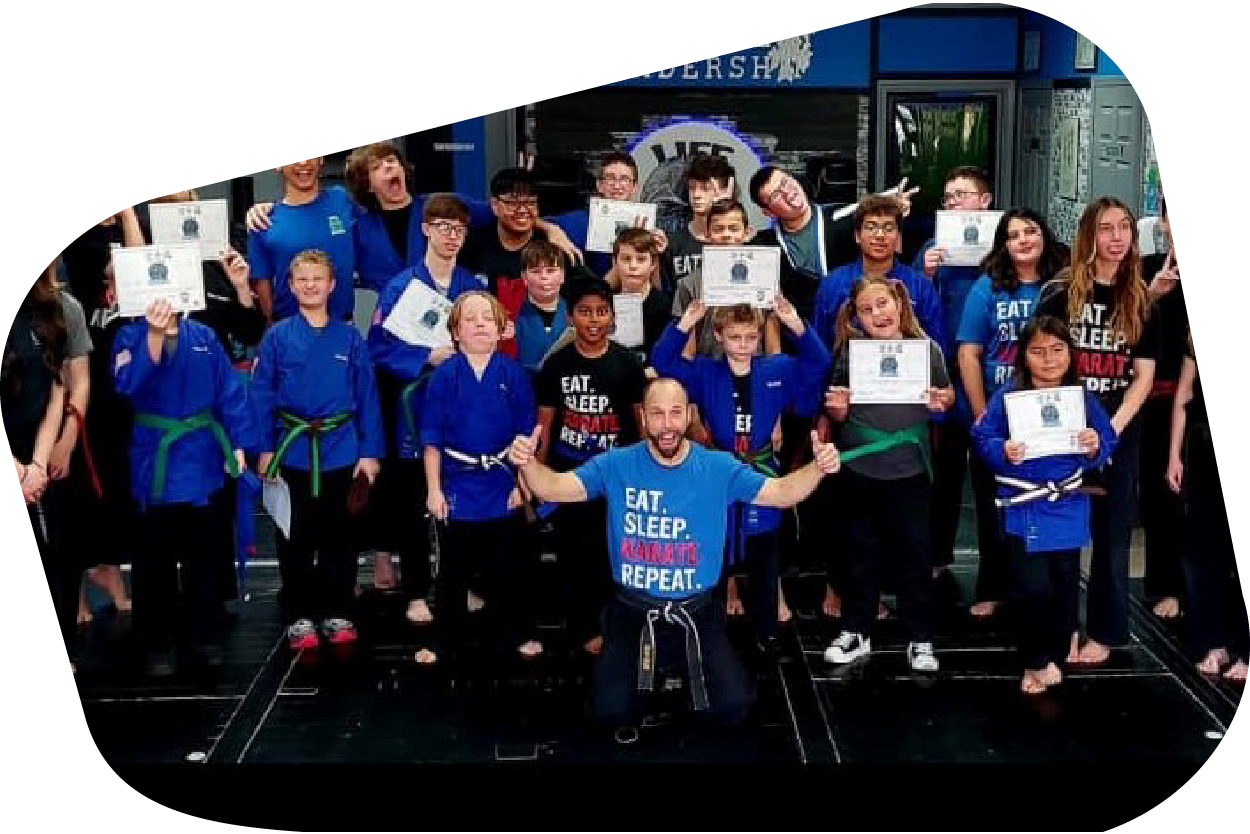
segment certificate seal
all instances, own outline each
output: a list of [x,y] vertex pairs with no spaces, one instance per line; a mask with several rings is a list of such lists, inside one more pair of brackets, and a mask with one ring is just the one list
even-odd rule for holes
[[1058,428],[1061,424],[1059,408],[1053,403],[1046,403],[1041,408],[1041,420],[1044,428]]
[[895,378],[898,376],[898,361],[896,356],[888,355],[881,358],[880,363],[880,376]]
[[427,328],[432,329],[437,326],[439,319],[439,315],[437,311],[433,310],[428,310],[421,316],[421,323]]
[[744,284],[748,282],[749,273],[749,269],[746,264],[739,262],[732,265],[730,272],[730,279],[731,283]]
[[166,283],[169,279],[169,273],[168,268],[163,262],[157,262],[150,265],[148,271],[149,281],[153,283]]
[[182,234],[184,238],[191,239],[198,239],[200,235],[200,228],[198,220],[193,217],[186,217],[182,223]]

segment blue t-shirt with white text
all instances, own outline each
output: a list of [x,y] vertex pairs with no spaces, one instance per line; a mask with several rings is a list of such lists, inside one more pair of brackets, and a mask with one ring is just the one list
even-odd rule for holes
[[645,441],[599,454],[574,471],[590,499],[605,497],[607,506],[607,531],[613,581],[628,589],[661,599],[683,599],[714,588],[721,575],[728,508],[733,502],[751,502],[763,486],[766,478],[726,452],[709,450],[692,442],[688,455],[679,466],[665,466],[657,462]]
[[982,275],[969,291],[957,335],[957,343],[974,343],[983,346],[982,365],[986,400],[1011,379],[1017,352],[1017,341],[1020,330],[1034,314],[1042,283],[1020,284],[1015,291],[994,290],[990,276]]

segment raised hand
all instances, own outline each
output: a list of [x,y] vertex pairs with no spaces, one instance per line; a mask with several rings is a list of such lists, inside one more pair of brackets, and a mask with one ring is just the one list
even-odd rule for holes
[[924,253],[923,268],[923,272],[926,277],[933,278],[937,270],[941,265],[945,259],[947,253],[945,249],[940,247],[932,247]]
[[260,232],[268,229],[271,225],[270,215],[274,206],[272,202],[266,203],[258,203],[249,208],[245,217],[245,225],[248,231],[253,232]]
[[778,293],[775,299],[774,308],[779,320],[796,336],[801,336],[805,329],[804,323],[794,307],[784,296]]
[[703,318],[706,311],[706,306],[700,298],[694,298],[689,304],[679,320],[677,327],[683,333],[689,333],[690,329]]
[[244,257],[231,247],[222,255],[221,262],[231,284],[237,290],[241,288],[246,289],[250,271],[248,263]]
[[1023,441],[1009,440],[1004,443],[1004,454],[1009,462],[1016,465],[1020,464],[1023,460],[1025,452],[1025,445]]
[[839,386],[829,386],[825,393],[825,408],[838,413],[845,412],[849,407],[849,402],[851,393],[849,387]]
[[175,314],[167,299],[156,299],[149,304],[146,310],[145,316],[151,331],[166,332],[174,318]]
[[821,441],[817,432],[813,429],[810,434],[815,464],[824,475],[833,474],[839,471],[841,464],[839,451],[833,443],[826,443]]
[[533,461],[540,442],[541,424],[538,424],[529,436],[517,435],[509,447],[507,455],[510,463],[519,468],[523,467]]

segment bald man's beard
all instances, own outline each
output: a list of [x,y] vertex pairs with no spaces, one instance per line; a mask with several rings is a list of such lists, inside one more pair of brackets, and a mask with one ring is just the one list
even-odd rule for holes
[[662,444],[660,438],[663,433],[648,433],[648,438],[659,456],[666,460],[671,460],[677,457],[681,453],[685,436],[684,432],[677,435],[676,441],[671,449],[666,449]]

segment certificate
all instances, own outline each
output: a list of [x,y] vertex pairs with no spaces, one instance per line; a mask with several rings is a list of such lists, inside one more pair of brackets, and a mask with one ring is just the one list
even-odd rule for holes
[[778,247],[760,246],[726,247],[704,246],[702,266],[702,299],[708,308],[743,304],[762,309],[773,309],[779,289],[780,251]]
[[850,404],[916,404],[927,405],[929,398],[931,359],[930,342],[924,339],[882,340],[868,339],[852,339],[849,343],[849,358]]
[[149,304],[159,299],[165,299],[177,313],[205,310],[204,278],[199,248],[188,245],[156,245],[144,247],[124,247],[111,250],[119,312],[122,317],[143,316]]
[[978,266],[992,248],[995,232],[1002,215],[1003,211],[952,211],[938,210],[936,214],[935,247],[944,249],[947,253],[943,263],[950,266]]
[[613,297],[615,324],[613,339],[623,347],[634,348],[641,347],[645,341],[643,321],[643,298],[640,294],[628,293],[617,293]]
[[1065,386],[1055,388],[1014,391],[1004,396],[1010,439],[1025,443],[1024,459],[1028,460],[1053,455],[1083,453],[1078,441],[1079,432],[1086,427],[1084,388],[1079,386]]
[[447,323],[453,303],[418,279],[413,279],[407,286],[389,315],[383,323],[383,328],[408,344],[431,349],[453,345]]
[[641,203],[591,198],[589,202],[589,213],[587,237],[585,243],[586,250],[592,252],[611,253],[618,234],[622,229],[634,227],[638,216],[646,218],[646,228],[655,229],[657,205],[652,203]]
[[229,247],[227,201],[222,199],[200,201],[168,203],[153,203],[148,206],[154,243],[168,245],[184,244],[197,246],[204,260],[220,258]]
[[290,533],[292,509],[289,485],[279,476],[271,480],[267,479],[262,484],[262,499],[263,507],[273,520],[276,526],[285,538],[290,539]]

